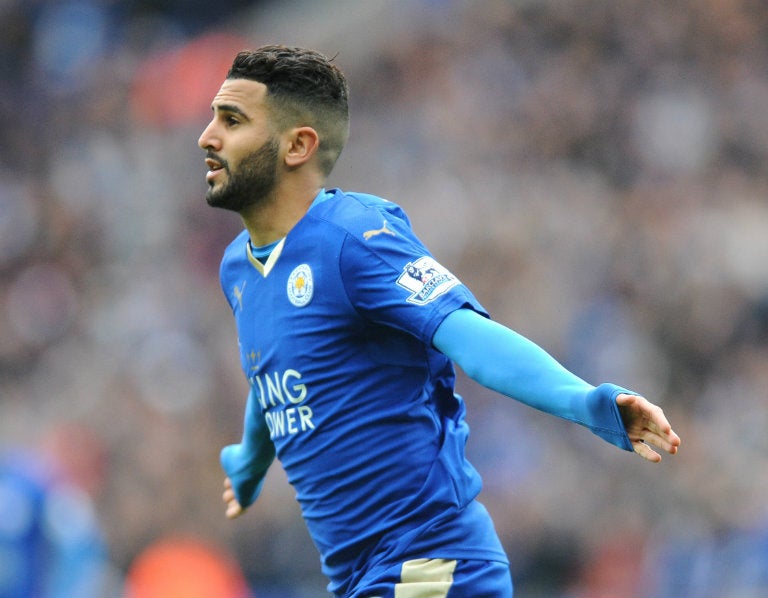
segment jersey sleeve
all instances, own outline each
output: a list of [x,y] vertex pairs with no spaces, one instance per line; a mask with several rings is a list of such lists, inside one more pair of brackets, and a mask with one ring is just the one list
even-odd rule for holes
[[341,250],[340,269],[345,290],[350,301],[360,315],[376,323],[393,327],[411,334],[426,343],[430,343],[436,329],[448,314],[462,307],[469,308],[487,316],[484,309],[471,292],[455,275],[437,261],[412,231],[404,214],[394,210],[381,210],[379,221],[373,216],[348,233]]

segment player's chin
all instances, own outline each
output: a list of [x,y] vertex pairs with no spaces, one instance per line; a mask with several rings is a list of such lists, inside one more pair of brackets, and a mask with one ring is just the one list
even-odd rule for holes
[[207,192],[205,197],[207,203],[210,207],[225,208],[226,206],[226,198],[225,194],[220,191],[222,190],[216,188],[215,184],[210,184]]

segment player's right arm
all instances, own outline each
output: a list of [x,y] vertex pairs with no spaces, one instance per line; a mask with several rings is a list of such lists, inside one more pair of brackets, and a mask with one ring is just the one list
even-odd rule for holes
[[245,412],[243,437],[240,443],[227,446],[221,450],[220,460],[222,467],[227,475],[223,497],[226,507],[226,515],[230,518],[237,517],[255,501],[260,492],[268,469],[275,457],[275,448],[270,436],[266,421],[258,406],[252,389],[248,396]]

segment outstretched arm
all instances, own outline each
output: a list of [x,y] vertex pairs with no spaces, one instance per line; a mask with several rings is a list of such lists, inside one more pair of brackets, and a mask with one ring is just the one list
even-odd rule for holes
[[221,464],[227,476],[224,483],[225,489],[222,497],[226,505],[226,517],[235,518],[254,502],[260,493],[267,470],[275,458],[275,448],[270,438],[266,422],[256,403],[252,389],[248,397],[245,411],[243,436],[240,443],[223,447],[220,457]]
[[583,425],[605,440],[628,451],[634,451],[650,461],[657,462],[662,458],[645,443],[650,443],[674,455],[681,440],[672,430],[661,409],[635,393],[612,384],[604,384],[594,387],[572,373],[536,344],[502,325],[487,319],[470,309],[460,309],[448,315],[438,328],[433,338],[433,345],[462,368],[468,376],[485,386],[537,409]]
[[661,461],[661,455],[652,449],[650,445],[655,446],[670,454],[675,454],[680,444],[680,438],[673,430],[661,408],[641,396],[625,394],[620,394],[616,400],[628,436],[632,443],[634,451],[647,460],[655,463]]

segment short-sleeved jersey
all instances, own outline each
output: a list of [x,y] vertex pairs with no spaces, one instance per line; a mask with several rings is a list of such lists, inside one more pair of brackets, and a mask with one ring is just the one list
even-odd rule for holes
[[397,205],[374,196],[333,190],[325,201],[315,203],[262,265],[249,251],[247,230],[242,232],[226,250],[221,267],[221,285],[236,318],[242,366],[267,425],[279,459],[297,495],[309,532],[321,555],[323,571],[331,579],[329,590],[342,596],[378,567],[409,558],[506,559],[486,510],[474,500],[481,488],[479,475],[463,456],[468,433],[462,399],[454,394],[454,371],[451,362],[431,345],[432,336],[446,315],[464,306],[485,313],[469,290],[434,259],[412,231],[407,216]]

